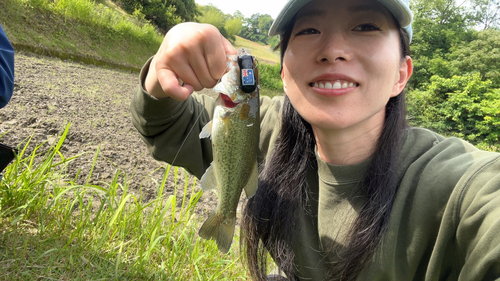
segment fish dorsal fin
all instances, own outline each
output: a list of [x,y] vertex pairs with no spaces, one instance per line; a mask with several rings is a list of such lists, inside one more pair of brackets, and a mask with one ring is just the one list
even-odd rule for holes
[[212,127],[213,121],[211,121],[205,125],[199,135],[200,140],[201,139],[211,137]]
[[244,187],[247,198],[249,198],[253,197],[256,192],[258,185],[258,172],[257,163],[256,161],[252,169],[249,180],[246,186]]
[[207,170],[206,170],[201,179],[201,187],[203,191],[207,191],[216,188],[218,184],[217,181],[215,174],[215,170],[213,166],[213,161]]

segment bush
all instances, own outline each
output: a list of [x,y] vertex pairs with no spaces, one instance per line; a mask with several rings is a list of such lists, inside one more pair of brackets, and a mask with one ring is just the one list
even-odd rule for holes
[[280,65],[278,64],[274,65],[261,63],[258,66],[259,71],[260,87],[276,91],[283,91],[283,84],[281,79],[280,70]]
[[479,73],[462,76],[454,76],[451,78],[444,78],[437,76],[432,76],[426,90],[419,90],[411,91],[408,95],[407,100],[410,122],[414,125],[426,127],[441,133],[453,135],[467,140],[475,144],[482,143],[490,145],[497,145],[500,141],[500,89],[490,89],[492,82],[488,80],[482,81]]

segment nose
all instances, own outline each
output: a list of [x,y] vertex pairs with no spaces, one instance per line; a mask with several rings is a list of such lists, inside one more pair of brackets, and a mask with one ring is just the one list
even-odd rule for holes
[[334,32],[328,36],[323,40],[322,44],[318,50],[317,61],[323,63],[333,63],[343,61],[350,61],[352,57],[352,53],[347,40],[344,35],[339,32]]

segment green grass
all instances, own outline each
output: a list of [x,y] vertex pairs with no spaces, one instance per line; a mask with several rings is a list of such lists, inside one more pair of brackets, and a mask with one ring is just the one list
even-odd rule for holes
[[163,36],[155,31],[154,27],[147,23],[123,14],[113,8],[88,0],[2,0],[0,4],[0,22],[6,33],[16,50],[24,49],[67,59],[79,60],[86,63],[125,65],[138,70],[150,56],[155,54],[162,41]]
[[250,49],[252,55],[257,57],[261,63],[265,63],[274,65],[275,64],[279,64],[280,59],[278,54],[271,50],[269,46],[264,46],[260,44],[238,36],[236,36],[236,39],[233,45],[237,49],[241,48]]
[[[194,184],[178,186],[178,168],[166,166],[163,179],[158,184],[157,198],[147,203],[142,203],[140,195],[135,195],[128,190],[127,176],[118,171],[112,181],[98,185],[86,183],[78,184],[66,175],[66,165],[80,155],[65,157],[60,149],[68,132],[69,125],[52,147],[45,143],[37,145],[29,155],[26,149],[32,145],[28,139],[19,152],[16,159],[5,171],[4,178],[0,183],[0,269],[0,280],[171,280],[247,280],[247,276],[238,249],[237,236],[228,255],[221,255],[213,241],[203,240],[196,235],[200,222],[194,218],[193,211],[202,193],[194,191]],[[178,198],[174,195],[165,195],[164,190],[167,177],[174,177],[175,189],[183,189],[184,197]],[[92,168],[87,172],[89,180],[92,175]],[[182,202],[178,208],[176,202]],[[96,160],[99,151],[95,152]]]

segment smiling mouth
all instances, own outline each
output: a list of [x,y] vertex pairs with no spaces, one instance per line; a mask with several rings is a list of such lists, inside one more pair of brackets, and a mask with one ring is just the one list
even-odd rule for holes
[[325,82],[321,81],[317,82],[313,82],[309,84],[312,88],[313,87],[324,89],[341,89],[348,88],[357,87],[360,85],[357,83],[339,80],[337,81],[331,81]]

